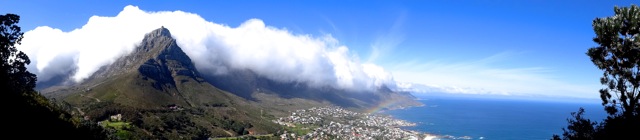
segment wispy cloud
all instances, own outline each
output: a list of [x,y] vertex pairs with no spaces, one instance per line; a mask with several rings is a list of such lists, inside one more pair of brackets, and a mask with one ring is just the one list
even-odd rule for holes
[[367,60],[367,62],[373,63],[374,62],[379,59],[384,57],[391,51],[399,45],[404,41],[404,38],[403,25],[405,21],[407,16],[407,12],[403,11],[395,21],[389,30],[382,33],[378,35],[378,36],[371,45],[371,47],[370,45],[371,51]]
[[553,69],[544,67],[500,67],[498,66],[519,53],[511,52],[503,52],[482,59],[454,62],[448,62],[435,60],[429,61],[414,61],[397,64],[387,68],[393,73],[396,80],[399,81],[422,84],[425,87],[429,87],[431,91],[466,93],[483,94],[531,95],[550,96],[580,97],[592,98],[598,89],[598,85],[580,85],[564,82],[565,80],[558,78]]

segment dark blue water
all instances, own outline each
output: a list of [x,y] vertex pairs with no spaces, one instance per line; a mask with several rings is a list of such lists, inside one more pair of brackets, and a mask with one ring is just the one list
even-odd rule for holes
[[393,110],[385,112],[385,114],[390,114],[397,118],[417,123],[419,124],[414,127],[408,127],[407,129],[439,135],[449,135],[457,137],[468,136],[474,139],[516,139],[550,139],[554,133],[561,135],[562,131],[561,129],[567,125],[566,119],[570,117],[570,112],[576,112],[580,106],[586,109],[585,116],[590,119],[600,121],[606,117],[606,115],[601,105],[597,103],[569,103],[545,101],[509,100],[475,99],[453,98],[449,99],[445,98],[440,98],[436,99],[432,99],[420,100],[426,105],[422,107],[415,107],[402,110]]

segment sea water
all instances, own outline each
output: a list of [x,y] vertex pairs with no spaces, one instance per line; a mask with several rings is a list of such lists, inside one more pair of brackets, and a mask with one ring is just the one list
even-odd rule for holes
[[582,106],[585,110],[585,116],[593,121],[600,121],[606,117],[603,107],[597,103],[586,103],[551,101],[514,100],[504,99],[442,98],[420,100],[426,106],[395,110],[386,111],[382,113],[393,115],[393,117],[417,123],[417,125],[406,129],[442,136],[446,136],[450,138],[466,139],[549,139],[555,134],[561,135],[563,131],[561,130],[567,126],[566,119],[571,117],[570,112],[576,112]]

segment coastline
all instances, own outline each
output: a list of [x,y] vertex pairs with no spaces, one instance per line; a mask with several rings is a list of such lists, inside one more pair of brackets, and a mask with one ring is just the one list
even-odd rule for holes
[[[413,133],[416,135],[417,139],[432,140],[437,139],[449,140],[458,139],[474,139],[473,137],[469,136],[457,136],[445,134],[436,134],[429,132],[425,132],[412,129],[410,128],[415,127],[419,125],[426,125],[419,122],[412,122],[408,120],[406,120],[400,119],[387,111],[390,111],[406,110],[410,109],[424,107],[429,107],[433,106],[437,107],[437,105],[434,105],[428,106],[423,102],[421,102],[427,99],[419,99],[416,101],[420,101],[420,105],[413,105],[403,106],[391,107],[374,112],[373,112],[369,114],[378,115],[383,115],[400,121],[404,121],[412,124],[413,125],[401,126],[396,126],[403,131],[405,131],[408,133]],[[479,137],[476,139],[484,139],[484,137]]]
[[274,123],[282,125],[286,128],[284,132],[275,134],[283,139],[295,139],[299,138],[306,139],[313,139],[317,138],[322,139],[413,139],[434,139],[439,137],[432,134],[425,133],[404,128],[407,127],[416,126],[417,124],[405,120],[397,119],[391,116],[383,115],[379,113],[362,113],[350,111],[339,107],[328,106],[330,107],[314,107],[309,109],[297,110],[291,113],[291,115],[273,120]]
[[428,132],[424,132],[415,130],[407,129],[409,127],[414,127],[420,124],[417,123],[419,122],[411,122],[407,120],[400,119],[391,114],[386,113],[387,111],[400,110],[406,110],[412,108],[420,107],[424,107],[427,105],[423,103],[419,104],[421,105],[403,106],[398,107],[383,109],[385,110],[380,110],[377,112],[373,112],[369,114],[379,115],[383,115],[397,120],[404,121],[411,123],[412,123],[412,125],[406,126],[396,126],[401,130],[406,132],[415,134],[415,135],[414,139],[429,140],[440,139],[444,138],[449,139],[456,139],[458,138],[446,135],[443,136],[434,134]]
[[570,116],[570,112],[574,111],[578,108],[583,107],[587,112],[585,116],[592,120],[601,120],[607,116],[599,104],[576,103],[571,103],[540,101],[533,101],[480,99],[456,98],[438,98],[420,101],[426,104],[424,107],[406,108],[403,110],[388,110],[379,113],[392,116],[397,119],[401,119],[417,123],[417,126],[402,128],[408,130],[413,130],[438,136],[439,139],[467,138],[463,136],[468,136],[472,139],[548,139],[554,134],[562,134],[561,128],[566,127],[566,119]]

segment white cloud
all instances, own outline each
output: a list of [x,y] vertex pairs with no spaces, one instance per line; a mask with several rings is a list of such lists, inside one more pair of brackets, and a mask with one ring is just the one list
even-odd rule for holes
[[398,82],[397,85],[397,90],[402,91],[407,91],[416,94],[420,94],[441,93],[464,94],[485,94],[506,95],[511,95],[507,92],[501,91],[492,91],[481,88],[458,87],[454,86],[433,85],[416,83],[408,83]]
[[395,80],[408,83],[398,83],[398,87],[402,89],[414,91],[478,94],[520,95],[552,96],[559,97],[563,96],[568,97],[591,98],[597,97],[597,91],[601,86],[596,84],[592,85],[579,85],[565,82],[557,77],[553,76],[553,70],[541,67],[518,67],[512,68],[496,67],[500,62],[510,58],[511,53],[501,53],[482,59],[457,62],[447,62],[437,61],[419,62],[415,61],[397,64],[387,68],[394,73]]
[[352,55],[348,47],[342,45],[330,35],[316,36],[301,34],[294,34],[285,29],[281,29],[269,26],[259,19],[250,19],[236,28],[208,21],[195,14],[179,11],[145,12],[134,6],[127,6],[115,17],[92,16],[85,26],[66,32],[45,25],[26,32],[22,44],[18,48],[28,54],[33,62],[27,69],[38,75],[39,81],[46,81],[55,76],[71,74],[72,80],[78,82],[88,77],[101,66],[112,63],[116,58],[132,51],[136,44],[140,43],[145,34],[162,26],[168,28],[186,54],[190,56],[202,74],[223,74],[234,69],[248,69],[273,80],[303,82],[313,86],[330,86],[348,89],[372,89],[383,84],[400,89],[411,87],[406,84],[396,84],[395,80],[412,83],[419,83],[416,90],[436,92],[479,94],[506,94],[510,95],[535,94],[554,96],[563,95],[578,97],[593,97],[600,85],[586,86],[567,83],[552,76],[547,68],[534,67],[514,68],[503,68],[493,67],[497,62],[508,58],[508,54],[498,54],[484,59],[450,63],[437,61],[419,62],[405,62],[390,66],[393,75],[381,67],[371,63],[381,58],[402,41],[403,37],[399,31],[402,19],[400,18],[386,36],[382,36],[372,43],[372,53],[367,63],[360,62],[359,58]]
[[259,74],[278,81],[290,81],[305,82],[313,86],[331,86],[348,89],[372,89],[384,83],[395,85],[392,76],[381,68],[372,64],[361,64],[357,58],[352,56],[346,46],[340,45],[338,41],[329,35],[318,37],[307,35],[293,34],[286,30],[268,26],[262,21],[258,19],[250,19],[238,27],[232,27],[207,21],[195,14],[179,11],[145,12],[134,6],[126,6],[116,17],[92,16],[84,27],[67,32],[47,26],[39,27],[26,33],[20,49],[29,55],[33,63],[27,67],[38,76],[40,81],[45,81],[57,75],[73,73],[72,79],[77,82],[81,81],[88,77],[100,67],[111,63],[118,57],[131,52],[136,45],[140,43],[146,33],[163,26],[169,29],[179,45],[192,59],[202,74],[223,74],[233,69],[249,69]]

